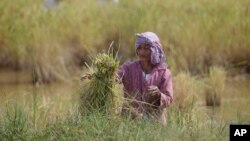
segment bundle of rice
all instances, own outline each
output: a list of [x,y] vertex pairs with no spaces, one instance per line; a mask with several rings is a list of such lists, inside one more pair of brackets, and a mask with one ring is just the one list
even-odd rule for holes
[[94,71],[92,75],[92,78],[87,85],[83,87],[86,90],[81,92],[81,97],[80,112],[83,114],[93,113],[97,112],[104,113],[114,113],[117,108],[117,104],[120,98],[118,93],[117,93],[115,81],[116,73],[117,67],[118,69],[119,61],[115,58],[113,58],[113,54],[107,53],[109,54],[103,53],[97,55],[94,61],[93,65],[93,69]]

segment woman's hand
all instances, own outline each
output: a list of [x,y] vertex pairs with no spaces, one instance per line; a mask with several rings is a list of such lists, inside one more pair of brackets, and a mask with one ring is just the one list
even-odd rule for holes
[[148,85],[147,91],[148,95],[153,96],[160,96],[161,93],[158,87],[153,85],[149,86]]
[[116,83],[121,84],[122,82],[122,77],[121,77],[117,74],[116,73],[115,81]]
[[88,80],[92,79],[93,75],[89,73],[86,74],[82,76],[81,75],[81,79],[82,81],[86,79],[90,79]]
[[157,86],[151,85],[152,86],[148,86],[147,90],[146,101],[147,102],[156,106],[159,106],[160,104],[161,92]]

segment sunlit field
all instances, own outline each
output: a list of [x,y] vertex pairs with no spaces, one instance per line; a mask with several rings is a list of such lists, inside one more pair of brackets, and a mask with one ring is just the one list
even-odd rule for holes
[[[120,0],[119,3],[105,2],[101,3],[94,0],[60,0],[57,6],[51,9],[46,9],[42,0],[19,0],[14,2],[7,0],[0,0],[0,140],[98,140],[150,141],[154,140],[171,141],[225,141],[229,140],[229,124],[250,124],[250,75],[250,0],[193,0],[189,1],[177,0],[139,0],[135,1],[129,0]],[[79,106],[85,104],[80,99],[81,94],[87,93],[86,81],[80,81],[80,76],[91,70],[85,64],[91,65],[97,54],[104,52],[112,45],[114,52],[118,52],[118,60],[122,63],[127,60],[132,60],[136,59],[134,47],[135,43],[135,33],[153,30],[160,38],[167,58],[166,62],[173,74],[174,90],[174,100],[167,112],[167,126],[163,126],[156,120],[144,118],[140,120],[135,120],[117,115],[105,115],[97,112],[84,116],[80,115]],[[122,91],[117,91],[117,95],[122,95]]]

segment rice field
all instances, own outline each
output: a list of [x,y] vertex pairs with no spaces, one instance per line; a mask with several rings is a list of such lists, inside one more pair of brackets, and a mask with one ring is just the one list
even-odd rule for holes
[[[7,0],[0,0],[0,7],[0,139],[4,141],[15,140],[110,140],[132,141],[136,140],[147,141],[157,140],[168,141],[225,141],[229,140],[229,124],[250,124],[250,94],[250,86],[250,0],[235,1],[231,0],[193,0],[189,1],[177,0],[156,0],[152,1],[146,0],[120,0],[117,4],[110,1],[101,3],[93,0],[60,0],[56,8],[45,8],[43,0],[19,0],[14,3]],[[125,60],[131,60],[136,58],[134,47],[135,32],[153,31],[158,34],[163,45],[163,49],[167,56],[167,63],[173,74],[174,88],[174,101],[167,111],[167,127],[162,126],[158,121],[145,118],[141,120],[135,120],[119,116],[105,115],[97,111],[83,116],[79,110],[79,105],[84,104],[80,96],[89,91],[86,83],[80,81],[80,76],[90,71],[89,68],[85,68],[85,63],[91,64],[97,54],[106,51],[112,42],[114,53],[118,51],[117,58],[122,64]],[[91,89],[98,91],[101,85]],[[119,90],[122,90],[122,86],[118,86]],[[119,95],[123,91],[117,91]]]

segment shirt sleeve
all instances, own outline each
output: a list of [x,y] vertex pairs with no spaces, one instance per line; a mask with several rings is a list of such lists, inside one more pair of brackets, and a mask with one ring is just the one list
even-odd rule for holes
[[162,78],[162,82],[160,88],[161,93],[160,102],[160,106],[161,108],[165,108],[169,106],[172,103],[173,99],[173,92],[172,77],[171,72],[168,70],[164,72],[164,76]]

